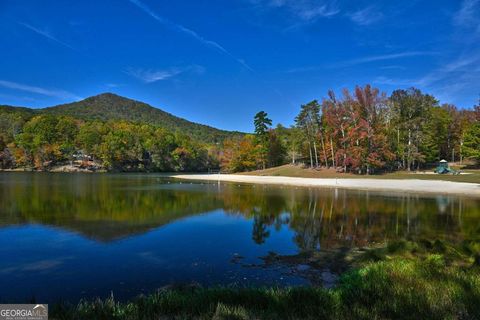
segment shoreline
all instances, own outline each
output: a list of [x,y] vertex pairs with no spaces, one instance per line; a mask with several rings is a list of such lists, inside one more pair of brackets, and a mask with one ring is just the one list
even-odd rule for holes
[[355,190],[362,190],[398,192],[421,193],[444,195],[464,195],[472,197],[480,197],[480,184],[474,183],[444,181],[438,180],[402,179],[379,179],[371,178],[365,179],[359,178],[355,179],[341,178],[336,179],[328,178],[304,178],[277,176],[258,176],[244,175],[222,174],[180,174],[170,176],[173,178],[187,180],[193,180],[214,181],[246,183],[294,186],[303,187],[337,188]]

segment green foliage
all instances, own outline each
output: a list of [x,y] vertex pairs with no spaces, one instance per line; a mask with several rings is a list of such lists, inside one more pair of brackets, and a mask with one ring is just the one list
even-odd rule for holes
[[260,111],[255,115],[254,120],[255,134],[258,136],[263,136],[267,133],[269,126],[273,125],[272,124],[272,120],[268,118],[268,114],[264,111]]
[[20,112],[8,111],[7,107],[0,107],[0,139],[6,144],[11,143],[14,139],[17,134],[20,133],[21,129],[26,121],[27,121],[28,117]]
[[480,121],[477,121],[468,128],[465,133],[464,142],[463,148],[466,156],[476,160],[478,162],[480,162]]
[[221,158],[221,166],[224,171],[231,172],[249,171],[260,168],[265,169],[267,166],[272,167],[284,164],[285,154],[285,141],[278,136],[278,132],[282,132],[282,127],[275,129],[268,128],[272,123],[268,116],[264,111],[260,111],[254,116],[255,136],[247,135],[240,139],[229,139],[224,142],[224,147],[223,154]]
[[105,93],[100,95],[94,96],[81,101],[43,109],[40,111],[44,113],[58,115],[68,115],[75,118],[87,120],[93,120],[108,121],[112,120],[119,121],[121,120],[136,123],[143,123],[164,128],[174,133],[179,132],[186,134],[200,141],[207,143],[220,143],[227,138],[243,135],[241,133],[221,130],[211,127],[191,122],[141,102],[129,99],[110,93]]
[[322,135],[320,133],[321,125],[320,110],[320,106],[317,100],[314,100],[309,103],[301,106],[301,111],[295,119],[296,126],[299,128],[304,137],[304,139],[308,145],[308,153],[311,167],[316,166],[317,168],[319,164],[318,159],[318,152],[317,145],[318,137]]
[[255,137],[251,135],[247,135],[240,139],[230,140],[226,140],[224,143],[224,149],[223,154],[221,158],[221,166],[224,171],[233,172],[250,171],[258,168],[257,153],[257,146]]
[[103,136],[108,133],[108,128],[102,122],[98,121],[91,121],[93,122],[88,122],[81,126],[80,127],[76,141],[79,148],[85,152],[89,154],[99,154],[100,150],[99,149],[102,142]]
[[279,166],[284,164],[285,155],[285,151],[284,142],[281,141],[277,134],[276,130],[271,130],[268,134],[268,145],[267,156],[268,166],[271,167]]
[[0,106],[0,168],[29,167],[40,169],[47,169],[54,165],[77,159],[91,160],[109,170],[124,171],[205,171],[211,168],[218,168],[218,149],[222,147],[226,138],[241,139],[242,133],[219,130],[211,127],[190,122],[143,103],[107,93],[76,102],[44,109],[34,109]]
[[41,115],[34,117],[24,125],[21,132],[16,136],[14,141],[16,145],[21,148],[27,156],[26,162],[38,168],[42,168],[52,162],[56,162],[69,159],[75,150],[75,140],[77,135],[78,129],[77,125],[73,118],[67,117],[57,117],[49,115]]
[[440,107],[431,107],[428,113],[429,115],[425,121],[422,129],[424,133],[423,143],[421,144],[419,149],[425,156],[425,161],[429,163],[435,163],[447,157],[446,150],[444,150],[444,146],[447,141],[449,133],[449,124],[452,120],[447,110]]
[[255,135],[253,140],[240,133],[224,131],[190,122],[143,103],[108,93],[92,97],[78,102],[37,110],[4,106],[0,106],[0,164],[2,168],[25,167],[46,168],[54,164],[73,159],[80,154],[100,160],[105,167],[112,170],[198,171],[218,167],[220,162],[223,169],[230,172],[247,171],[281,165],[287,162],[309,164],[311,168],[334,167],[338,171],[367,174],[401,169],[414,170],[434,164],[441,159],[456,161],[468,158],[480,161],[479,122],[479,107],[474,110],[459,110],[453,105],[438,106],[438,102],[434,97],[414,88],[406,90],[395,90],[389,98],[377,89],[367,85],[363,87],[356,87],[354,93],[344,90],[342,99],[337,99],[331,90],[321,105],[316,99],[302,106],[293,127],[287,128],[280,125],[271,130],[272,121],[263,110],[254,116]]
[[263,111],[259,111],[254,117],[254,121],[256,144],[256,153],[258,161],[262,164],[262,168],[265,169],[268,161],[268,157],[270,149],[269,140],[269,134],[268,129],[272,124],[272,120],[268,118],[268,114]]
[[68,116],[56,116],[47,114],[35,116],[25,123],[13,140],[12,144],[7,146],[4,138],[0,139],[2,152],[0,156],[2,167],[27,166],[42,170],[47,169],[57,164],[61,164],[75,160],[75,155],[80,157],[82,161],[91,161],[110,170],[119,171],[205,171],[214,166],[219,167],[213,156],[209,154],[207,146],[183,134],[174,134],[165,129],[146,124],[137,124],[125,121],[116,121],[102,122],[98,120],[90,121],[77,120]]
[[125,98],[111,93],[105,93],[80,101],[56,106],[43,109],[32,109],[19,107],[3,106],[0,105],[0,132],[4,132],[4,122],[10,125],[15,122],[7,118],[14,118],[20,122],[20,128],[23,122],[27,121],[36,115],[41,115],[68,116],[72,118],[88,121],[99,120],[100,122],[117,121],[124,121],[136,123],[143,123],[164,128],[174,133],[179,132],[186,134],[204,143],[221,143],[227,138],[240,137],[244,133],[221,130],[208,126],[195,123],[189,121],[175,116],[162,110],[141,102]]

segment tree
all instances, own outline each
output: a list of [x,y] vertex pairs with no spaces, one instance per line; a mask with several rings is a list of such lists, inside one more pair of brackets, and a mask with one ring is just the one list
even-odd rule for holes
[[337,100],[335,93],[331,90],[329,90],[328,95],[329,98],[324,100],[322,105],[326,128],[330,134],[330,150],[333,163],[333,166],[341,166],[344,172],[347,172],[349,140],[347,136],[347,131],[349,124],[345,102]]
[[395,152],[401,167],[410,171],[416,165],[418,166],[425,161],[425,155],[421,152],[420,148],[424,140],[424,133],[423,126],[428,117],[430,110],[439,102],[432,96],[424,94],[418,89],[412,88],[407,90],[395,90],[392,94],[390,98],[393,107],[392,114],[392,121],[396,131],[396,148]]
[[465,156],[474,160],[478,163],[480,163],[480,121],[476,121],[466,130],[464,139],[464,143],[463,147]]
[[319,165],[319,158],[318,154],[317,141],[318,137],[320,137],[322,148],[324,154],[325,160],[327,165],[325,146],[322,132],[321,131],[321,127],[320,106],[317,100],[314,100],[309,103],[301,106],[301,111],[295,119],[296,125],[301,131],[304,135],[308,144],[308,152],[310,160],[310,165],[313,169],[314,163],[317,168]]
[[296,160],[301,156],[302,136],[301,132],[299,128],[294,126],[287,128],[280,124],[275,128],[275,132],[280,140],[281,147],[282,145],[284,155],[283,158],[289,160],[292,164],[296,164]]
[[94,157],[100,158],[100,145],[102,144],[103,138],[111,129],[103,123],[99,121],[93,121],[82,124],[79,130],[76,139],[77,148],[80,148],[84,152]]
[[43,115],[34,117],[24,125],[22,133],[16,136],[16,144],[23,149],[23,151],[27,156],[28,162],[39,169],[43,169],[58,160],[62,159],[62,154],[60,149],[59,136],[58,132],[56,128],[59,120],[57,117],[48,115]]
[[270,130],[268,134],[269,141],[268,144],[269,147],[268,152],[268,164],[270,167],[282,165],[283,164],[285,152],[284,147],[276,132],[276,130]]
[[11,152],[11,151],[7,146],[6,142],[4,141],[4,137],[0,135],[0,169],[4,169],[11,168],[14,166],[15,161],[14,157]]
[[322,106],[325,131],[333,166],[341,166],[344,172],[350,170],[359,173],[371,174],[374,170],[383,168],[390,164],[393,158],[393,154],[390,150],[387,134],[389,121],[388,112],[389,107],[387,98],[376,89],[367,84],[365,87],[356,87],[353,96],[348,90],[344,90],[342,100],[337,99],[333,91],[328,91],[328,98],[323,101]]
[[261,163],[264,170],[266,167],[267,159],[269,151],[269,146],[268,129],[272,124],[272,120],[268,118],[268,114],[264,111],[260,111],[255,115],[254,120],[255,133],[257,145],[256,152],[260,163]]
[[229,172],[237,172],[253,170],[257,168],[256,148],[255,137],[251,135],[247,135],[240,139],[227,139],[224,143],[224,151],[220,161],[221,169]]
[[428,113],[429,115],[425,121],[422,129],[423,133],[423,142],[419,149],[425,157],[426,162],[431,163],[435,163],[442,159],[448,158],[451,141],[450,128],[450,124],[452,120],[449,113],[445,108],[437,107],[431,107]]
[[480,100],[479,98],[478,104],[476,106],[475,105],[473,109],[474,114],[474,118],[476,121],[480,121]]
[[161,128],[157,128],[152,130],[151,134],[146,138],[145,143],[145,148],[147,149],[151,167],[150,169],[156,171],[174,171],[175,169],[174,157],[173,153],[178,147],[178,143],[173,134],[165,129]]
[[387,142],[386,131],[386,121],[384,117],[386,113],[387,105],[387,100],[384,94],[380,94],[379,90],[368,85],[364,87],[356,87],[355,91],[356,105],[358,109],[357,112],[359,119],[357,123],[358,130],[357,131],[358,136],[357,138],[360,143],[357,143],[358,150],[361,154],[360,159],[360,171],[364,171],[369,174],[375,169],[384,167],[387,163],[393,159],[393,155],[390,150]]
[[255,115],[254,119],[255,133],[256,135],[261,137],[266,135],[270,126],[272,125],[272,120],[268,118],[268,114],[264,111],[260,111]]
[[79,131],[78,124],[76,120],[70,117],[60,117],[56,125],[55,129],[57,133],[57,141],[59,144],[60,151],[61,151],[64,158],[71,160],[74,153],[76,149],[75,141]]

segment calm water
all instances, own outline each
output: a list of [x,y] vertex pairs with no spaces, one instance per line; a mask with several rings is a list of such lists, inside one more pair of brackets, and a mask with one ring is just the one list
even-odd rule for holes
[[309,279],[278,266],[265,268],[256,267],[269,252],[285,255],[294,254],[306,250],[334,250],[338,248],[366,246],[391,239],[440,239],[456,242],[466,238],[478,238],[480,234],[480,200],[453,196],[426,196],[407,194],[381,194],[372,192],[228,184],[179,182],[156,175],[117,175],[0,173],[0,302],[23,302],[34,298],[41,303],[62,300],[76,301],[81,298],[106,297],[112,292],[118,299],[126,299],[171,284],[196,282],[205,285],[276,285],[310,285]]

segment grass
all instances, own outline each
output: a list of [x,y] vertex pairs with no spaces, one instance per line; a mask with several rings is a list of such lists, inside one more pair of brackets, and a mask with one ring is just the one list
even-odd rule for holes
[[382,179],[410,179],[433,180],[437,180],[459,182],[480,183],[480,170],[463,170],[461,171],[469,174],[456,175],[444,174],[445,175],[435,174],[425,174],[428,173],[433,172],[433,170],[426,170],[425,173],[421,172],[417,173],[402,171],[381,174],[369,175],[359,175],[348,173],[338,173],[333,169],[313,169],[295,165],[283,165],[283,166],[241,173],[245,175],[270,176],[302,177],[305,178],[348,178],[352,179],[359,178]]
[[480,241],[465,241],[457,247],[438,241],[423,240],[418,242],[404,241],[391,242],[382,247],[366,250],[357,262],[357,266],[342,275],[337,286],[332,289],[326,289],[315,287],[281,288],[209,288],[189,287],[165,290],[146,296],[141,296],[127,303],[116,302],[113,297],[105,300],[83,301],[76,305],[57,305],[52,308],[52,319],[480,319]]

